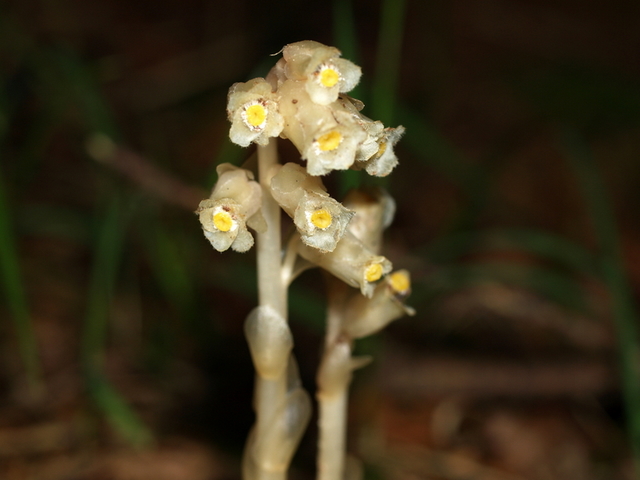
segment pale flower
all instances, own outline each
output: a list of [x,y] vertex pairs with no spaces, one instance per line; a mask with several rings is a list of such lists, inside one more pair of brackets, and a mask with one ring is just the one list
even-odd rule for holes
[[201,201],[196,212],[199,216],[205,237],[209,240],[214,249],[220,252],[226,251],[230,247],[239,252],[244,252],[250,249],[254,243],[253,236],[248,232],[242,206],[238,204],[229,198],[214,200],[209,199]]
[[333,251],[344,234],[347,225],[354,214],[326,193],[326,189],[319,178],[311,176],[299,165],[292,163],[287,163],[281,167],[277,174],[271,179],[271,191],[274,198],[287,213],[292,217],[303,242],[307,245],[325,252]]
[[205,236],[216,250],[222,252],[231,247],[236,251],[241,252],[249,250],[254,242],[253,237],[247,229],[247,224],[256,230],[261,231],[266,227],[260,211],[262,190],[259,184],[253,180],[253,175],[250,171],[227,164],[222,164],[217,167],[219,178],[209,199],[201,201],[196,212],[199,217]]
[[370,175],[381,177],[387,176],[395,167],[398,163],[398,159],[394,152],[393,148],[405,132],[404,127],[400,126],[394,128],[385,128],[377,137],[373,137],[377,146],[376,152],[370,157],[364,160],[357,158],[353,168],[360,169],[365,169]]
[[340,51],[333,47],[329,47],[314,41],[303,41],[288,45],[283,50],[283,57],[285,61],[284,72],[287,78],[299,81],[304,81],[305,88],[313,102],[322,105],[327,105],[337,100],[339,94],[352,90],[360,80],[362,70],[357,65],[345,59],[340,58]]
[[271,137],[277,137],[282,131],[284,124],[284,119],[278,111],[277,99],[270,84],[262,78],[256,78],[244,83],[236,83],[229,89],[227,109],[228,118],[232,123],[229,134],[231,141],[246,148],[252,142],[262,145],[266,145]]
[[288,80],[280,86],[281,101],[280,106],[282,115],[288,118],[281,136],[291,140],[300,152],[303,159],[307,160],[307,172],[312,175],[324,175],[334,170],[344,170],[350,168],[355,161],[358,150],[367,137],[367,134],[358,118],[349,110],[345,108],[343,101],[337,101],[328,105],[319,105],[311,101],[308,93],[299,82]]

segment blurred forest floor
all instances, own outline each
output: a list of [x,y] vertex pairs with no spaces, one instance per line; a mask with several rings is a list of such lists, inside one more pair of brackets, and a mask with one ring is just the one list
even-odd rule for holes
[[[395,36],[402,46],[393,94],[375,88],[388,66],[377,61],[380,25],[386,25],[378,2],[354,1],[352,22],[339,16],[347,2],[305,2],[129,1],[7,1],[0,6],[0,255],[2,332],[0,358],[0,478],[6,480],[210,480],[239,478],[239,456],[252,420],[251,399],[253,372],[242,332],[243,319],[255,303],[254,254],[217,254],[203,237],[193,211],[215,181],[215,165],[226,160],[239,165],[250,154],[227,142],[226,93],[232,83],[265,74],[282,45],[307,38],[336,45],[363,67],[364,113],[373,117],[384,98],[396,98],[398,103],[380,111],[386,124],[403,124],[408,132],[397,148],[401,163],[386,184],[398,203],[397,219],[387,234],[385,253],[397,267],[411,270],[416,286],[408,302],[419,314],[397,321],[386,332],[358,344],[358,352],[375,356],[374,364],[357,373],[350,408],[349,450],[363,460],[367,479],[500,480],[621,480],[634,478],[629,426],[640,418],[640,403],[633,409],[637,375],[635,304],[640,290],[640,8],[633,2],[510,0],[407,1],[403,26]],[[323,294],[318,274],[306,273],[291,291],[291,318],[303,382],[312,393],[323,329]],[[291,478],[312,478],[315,451],[314,420],[294,461]],[[346,182],[333,177],[329,182],[334,192],[344,190]],[[281,145],[283,157],[297,160],[291,147]]]

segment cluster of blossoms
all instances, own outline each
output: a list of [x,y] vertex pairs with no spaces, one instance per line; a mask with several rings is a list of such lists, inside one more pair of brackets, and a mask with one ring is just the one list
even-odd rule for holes
[[359,83],[361,69],[351,62],[341,58],[339,50],[311,41],[304,41],[288,45],[282,51],[283,56],[265,78],[257,78],[245,83],[236,83],[230,89],[227,113],[232,124],[230,134],[231,140],[241,146],[247,146],[253,142],[263,146],[272,137],[288,138],[297,148],[307,163],[307,173],[316,176],[326,174],[333,170],[364,169],[371,175],[387,176],[399,161],[392,150],[404,131],[403,127],[385,128],[381,122],[371,120],[360,113],[363,107],[362,103],[345,95]]
[[[235,84],[229,90],[227,112],[231,124],[230,137],[235,144],[246,146],[251,144],[266,145],[272,137],[287,138],[296,146],[306,164],[306,168],[294,163],[283,164],[272,176],[269,193],[293,220],[301,241],[297,253],[308,261],[325,269],[351,286],[358,288],[368,298],[372,297],[377,285],[393,269],[389,260],[377,254],[380,248],[382,230],[390,224],[395,208],[392,198],[380,192],[376,193],[374,201],[362,201],[366,194],[355,192],[342,204],[329,196],[320,176],[335,170],[364,169],[371,175],[386,176],[399,163],[393,148],[404,131],[404,127],[390,128],[361,114],[363,103],[346,95],[360,80],[361,68],[341,57],[338,49],[312,41],[303,41],[283,47],[281,58],[266,77]],[[242,253],[251,248],[254,239],[246,226],[261,232],[265,227],[260,211],[262,188],[253,178],[252,171],[223,164],[218,167],[219,179],[209,199],[202,201],[197,211],[205,234],[217,251],[226,251],[229,247]],[[375,210],[381,212],[374,220],[365,212],[355,216],[354,204],[383,205]],[[377,231],[378,238],[369,245],[361,238],[364,232]],[[377,223],[377,227],[362,222]]]

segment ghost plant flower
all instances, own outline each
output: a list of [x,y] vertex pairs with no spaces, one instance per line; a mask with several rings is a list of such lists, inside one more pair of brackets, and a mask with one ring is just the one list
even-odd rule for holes
[[373,176],[383,177],[388,175],[395,167],[398,163],[398,159],[394,152],[393,148],[402,136],[405,130],[402,126],[395,128],[386,128],[376,136],[370,137],[375,143],[377,147],[375,153],[367,158],[362,157],[355,162],[354,168],[361,169],[365,169],[367,173]]
[[252,142],[262,145],[266,145],[271,137],[276,137],[282,132],[284,121],[278,110],[276,98],[272,91],[271,85],[265,80],[261,78],[256,78],[245,83],[236,83],[229,89],[227,112],[229,119],[232,123],[230,131],[230,137],[233,142],[246,148]]
[[281,136],[290,139],[300,152],[303,159],[307,160],[307,172],[312,175],[324,175],[334,170],[345,170],[351,167],[355,161],[358,150],[367,137],[367,133],[354,115],[344,107],[344,102],[337,101],[327,105],[316,104],[301,83],[287,79],[280,87],[279,92],[281,96],[280,111],[287,119]]
[[314,103],[321,105],[328,105],[336,101],[340,93],[350,92],[358,83],[361,76],[361,69],[350,61],[340,58],[341,52],[333,47],[329,47],[313,41],[303,41],[288,45],[283,50],[283,59],[285,63],[285,74],[288,78],[298,81],[303,81],[305,89]]
[[281,167],[277,174],[271,179],[271,192],[274,198],[293,220],[303,242],[307,245],[323,252],[330,252],[334,250],[338,242],[344,234],[346,227],[354,213],[329,196],[319,177],[310,176],[303,167],[293,163],[287,163]]
[[247,223],[256,230],[264,230],[264,223],[260,211],[262,191],[258,183],[253,180],[253,175],[250,171],[235,167],[229,164],[222,164],[217,167],[219,179],[209,199],[202,200],[196,212],[199,217],[205,236],[217,251],[222,252],[231,247],[236,251],[241,252],[247,251],[252,247],[254,242],[253,237],[247,229]]

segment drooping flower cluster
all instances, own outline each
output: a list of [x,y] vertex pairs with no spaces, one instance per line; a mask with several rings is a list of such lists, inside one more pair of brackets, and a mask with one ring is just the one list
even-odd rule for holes
[[381,122],[371,120],[360,113],[363,107],[362,103],[345,95],[359,83],[361,69],[351,62],[341,58],[339,50],[313,41],[303,41],[284,46],[283,55],[265,79],[257,78],[245,83],[236,83],[230,89],[227,110],[229,119],[232,123],[230,135],[232,141],[242,146],[247,146],[253,142],[264,146],[269,137],[279,136],[290,139],[307,162],[307,172],[313,176],[324,175],[334,170],[365,169],[370,175],[387,176],[398,163],[393,148],[404,131],[403,127],[385,128]]

